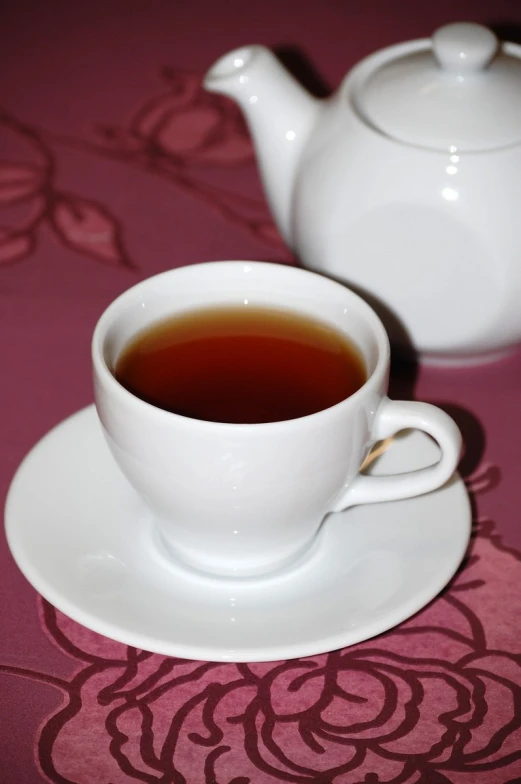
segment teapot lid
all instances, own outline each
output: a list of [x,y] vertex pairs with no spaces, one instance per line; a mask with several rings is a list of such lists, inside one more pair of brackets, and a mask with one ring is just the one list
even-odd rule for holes
[[407,143],[438,150],[478,151],[495,149],[521,142],[521,58],[509,53],[514,47],[510,44],[501,46],[493,32],[484,26],[470,23],[455,23],[439,28],[423,49],[413,50],[385,62],[370,73],[362,85],[356,101],[357,107],[366,121],[387,135]]

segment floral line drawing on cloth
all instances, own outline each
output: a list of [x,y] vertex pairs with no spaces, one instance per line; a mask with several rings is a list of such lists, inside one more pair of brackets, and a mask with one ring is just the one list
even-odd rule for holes
[[26,210],[22,220],[13,226],[0,225],[0,264],[19,261],[32,253],[36,246],[40,230],[45,226],[57,241],[75,251],[104,263],[129,268],[133,267],[123,244],[121,224],[102,204],[59,189],[55,184],[56,174],[56,161],[52,152],[35,129],[25,125],[4,111],[0,111],[0,129],[11,132],[20,140],[26,143],[35,160],[30,162],[19,163],[4,160],[0,161],[0,206],[4,210],[22,205]]
[[236,105],[225,97],[209,93],[203,88],[201,75],[169,67],[163,67],[158,75],[166,88],[151,98],[145,99],[123,126],[98,126],[99,142],[90,142],[56,134],[48,134],[51,140],[84,152],[124,163],[163,179],[214,209],[226,219],[250,233],[269,246],[275,247],[291,257],[270,216],[264,199],[247,197],[242,192],[214,184],[204,177],[204,173],[217,169],[222,171],[245,166],[254,167],[253,146],[242,116]]
[[0,264],[20,260],[30,255],[36,247],[39,229],[45,224],[60,243],[99,261],[130,268],[134,267],[124,246],[122,226],[109,209],[100,203],[58,189],[55,184],[59,158],[54,148],[62,146],[121,163],[160,178],[202,202],[267,245],[278,248],[286,259],[292,258],[269,216],[265,200],[251,198],[231,188],[213,184],[204,174],[213,169],[225,170],[245,165],[253,166],[253,150],[249,135],[237,108],[227,99],[207,93],[202,86],[200,76],[164,67],[160,76],[168,89],[144,101],[123,127],[98,126],[98,140],[94,142],[41,130],[23,123],[5,111],[0,111],[0,127],[17,135],[36,155],[36,162],[0,161],[0,206],[27,205],[29,214],[20,225],[0,228]]
[[[471,553],[450,585],[433,602],[408,621],[378,637],[329,654],[280,662],[249,664],[211,663],[170,658],[125,646],[88,631],[39,598],[38,603],[42,626],[53,643],[78,664],[68,681],[23,669],[0,667],[13,675],[41,680],[62,690],[63,704],[40,726],[34,755],[43,774],[52,784],[122,784],[129,781],[199,784],[269,784],[280,781],[308,784],[513,784],[521,778],[521,645],[507,619],[519,615],[521,598],[516,590],[521,574],[521,553],[503,546],[491,520],[478,520]],[[497,471],[486,465],[468,480],[478,493],[491,488]],[[86,765],[92,778],[85,780]]]

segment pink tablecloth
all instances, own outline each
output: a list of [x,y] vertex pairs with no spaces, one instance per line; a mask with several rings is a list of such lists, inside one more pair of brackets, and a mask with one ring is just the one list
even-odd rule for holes
[[[444,0],[431,4],[417,2],[266,0],[259,4],[137,0],[41,3],[11,0],[2,4],[0,62],[3,83],[0,170],[0,340],[1,394],[0,481],[3,495],[22,456],[51,426],[92,400],[88,341],[97,316],[112,298],[139,279],[173,266],[220,258],[258,258],[293,263],[269,220],[245,128],[233,106],[200,90],[200,75],[222,51],[253,40],[279,47],[320,88],[336,85],[349,65],[379,46],[430,34],[436,26],[458,18],[493,23],[511,38],[521,39],[521,6],[517,0]],[[454,583],[424,611],[400,627],[362,645],[309,659],[246,666],[188,662],[137,651],[96,635],[65,618],[38,597],[14,565],[4,540],[0,543],[1,636],[0,641],[0,779],[3,784],[120,784],[131,781],[201,784],[266,784],[278,781],[318,784],[506,784],[521,781],[521,570],[519,397],[521,353],[496,365],[465,370],[421,370],[416,379],[398,367],[393,378],[393,394],[412,395],[444,405],[459,420],[468,446],[461,466],[474,498],[476,529],[469,557]]]

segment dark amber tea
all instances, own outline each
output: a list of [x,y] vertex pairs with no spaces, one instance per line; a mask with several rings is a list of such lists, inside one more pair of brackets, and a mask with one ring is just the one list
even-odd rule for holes
[[115,371],[116,379],[128,390],[141,399],[165,410],[196,419],[227,423],[264,423],[292,419],[315,413],[338,403],[359,389],[366,380],[364,362],[355,346],[340,332],[326,324],[297,312],[248,306],[244,307],[220,307],[190,311],[157,323],[136,335],[119,358]]

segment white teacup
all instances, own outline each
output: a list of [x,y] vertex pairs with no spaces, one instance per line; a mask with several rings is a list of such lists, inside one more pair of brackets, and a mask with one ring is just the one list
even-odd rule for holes
[[[406,498],[426,493],[444,484],[456,469],[462,440],[456,424],[442,410],[425,403],[389,400],[386,395],[389,369],[389,342],[382,323],[371,308],[349,289],[317,274],[276,264],[242,261],[204,263],[172,270],[141,282],[116,299],[101,316],[94,333],[92,345],[96,404],[107,442],[121,470],[152,511],[158,531],[171,556],[189,566],[214,575],[254,576],[289,565],[312,544],[326,515],[353,505]],[[113,373],[118,356],[138,331],[159,320],[184,311],[222,305],[266,306],[290,309],[314,317],[343,331],[358,346],[366,365],[367,381],[358,391],[340,403],[312,415],[286,421],[263,424],[225,424],[191,419],[165,411],[138,399],[117,382]],[[435,466],[390,477],[360,475],[360,467],[375,442],[406,428],[417,428],[433,436],[441,448],[441,458]]]

